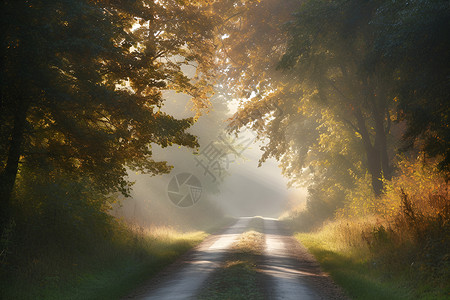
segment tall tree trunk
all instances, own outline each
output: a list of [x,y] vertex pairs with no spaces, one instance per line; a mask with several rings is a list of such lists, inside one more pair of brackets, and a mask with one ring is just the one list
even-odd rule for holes
[[375,133],[372,144],[371,137],[366,127],[362,112],[358,109],[355,114],[362,138],[366,153],[368,169],[372,178],[372,185],[374,192],[377,197],[381,196],[383,192],[383,177],[389,179],[391,178],[391,170],[387,147],[387,131],[390,129],[385,127],[386,105],[386,95],[382,90],[378,91],[378,96],[375,91],[369,87],[367,81],[364,81],[364,87],[366,100],[370,107],[372,116],[375,123]]
[[24,132],[28,107],[28,104],[24,101],[19,101],[19,102],[15,111],[14,120],[8,152],[7,162],[5,168],[0,175],[0,227],[1,231],[8,223],[11,216],[11,198],[14,187],[19,165],[19,161],[21,153],[24,136]]
[[380,162],[380,153],[374,148],[371,149],[373,150],[366,152],[366,153],[368,164],[368,168],[371,175],[372,187],[374,191],[376,197],[378,197],[382,195],[383,191],[382,170]]
[[372,143],[369,132],[367,130],[364,118],[361,111],[357,109],[354,114],[357,121],[358,129],[361,135],[366,155],[368,170],[371,175],[372,187],[376,196],[378,197],[381,196],[383,189],[382,175],[381,158],[381,154],[378,146],[379,142],[375,138],[374,146]]
[[388,179],[389,181],[391,178],[392,173],[391,171],[390,160],[388,156],[387,143],[387,132],[385,131],[383,119],[384,119],[384,116],[378,116],[378,118],[382,118],[382,120],[378,121],[379,125],[376,125],[376,135],[377,143],[376,145],[380,154],[380,161],[384,178]]
[[391,171],[390,160],[388,156],[387,141],[387,136],[390,129],[385,126],[385,120],[387,114],[386,100],[387,98],[383,91],[378,91],[379,96],[372,96],[371,101],[373,108],[373,115],[375,122],[375,142],[374,146],[378,151],[380,155],[380,162],[384,178],[391,179]]

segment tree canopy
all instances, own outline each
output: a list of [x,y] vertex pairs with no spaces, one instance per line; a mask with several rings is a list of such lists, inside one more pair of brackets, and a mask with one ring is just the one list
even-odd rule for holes
[[[174,144],[190,147],[198,147],[197,138],[185,131],[195,122],[192,118],[178,120],[160,111],[163,101],[162,91],[169,89],[191,95],[193,106],[200,114],[208,105],[208,97],[211,93],[210,82],[213,51],[211,18],[201,10],[202,2],[152,1],[55,1],[2,1],[2,27],[0,89],[0,181],[2,222],[8,218],[11,195],[16,177],[22,166],[45,169],[50,177],[57,177],[62,173],[78,178],[88,178],[98,191],[106,194],[118,191],[127,195],[129,188],[126,167],[152,174],[168,172],[171,165],[153,160],[151,147],[153,143],[164,147]],[[198,73],[191,78],[182,72],[183,65],[194,65]]]
[[[2,1],[2,24],[0,88],[0,162],[2,219],[6,220],[16,177],[23,170],[42,169],[51,178],[63,173],[77,180],[88,180],[96,190],[104,194],[120,192],[126,195],[129,191],[126,167],[153,175],[171,171],[169,164],[152,157],[152,143],[164,147],[176,144],[193,148],[199,146],[196,137],[186,131],[197,118],[177,119],[161,111],[164,102],[163,91],[168,90],[189,94],[197,117],[209,108],[214,83],[219,83],[226,96],[241,99],[241,106],[230,122],[230,131],[237,131],[246,126],[254,130],[263,143],[260,164],[271,157],[278,160],[284,174],[291,179],[291,184],[309,185],[311,198],[315,198],[331,212],[344,202],[360,179],[369,178],[374,194],[380,196],[384,190],[384,181],[390,179],[395,172],[393,161],[398,151],[419,150],[439,159],[441,170],[448,171],[450,129],[448,116],[449,64],[448,53],[449,3],[443,0],[386,1],[326,0],[284,1],[277,0],[177,1],[99,1],[84,0],[62,1],[23,0],[19,1]],[[185,66],[193,66],[197,73],[192,76],[182,72]]]
[[[236,130],[244,126],[252,127],[264,142],[261,163],[271,156],[280,161],[284,174],[291,178],[292,183],[306,183],[310,188],[310,198],[318,197],[317,203],[327,201],[330,213],[344,203],[350,188],[354,188],[357,180],[369,173],[374,193],[379,196],[383,193],[383,181],[390,179],[394,171],[392,162],[398,152],[413,144],[431,156],[437,156],[444,170],[448,164],[448,53],[449,5],[447,1],[319,1],[298,2],[264,1],[247,4],[251,8],[244,14],[237,12],[231,19],[223,44],[222,68],[226,69],[229,88],[244,97],[239,110],[231,121],[231,129]],[[268,18],[257,18],[268,14],[278,22],[266,22]],[[245,35],[238,31],[246,27]]]

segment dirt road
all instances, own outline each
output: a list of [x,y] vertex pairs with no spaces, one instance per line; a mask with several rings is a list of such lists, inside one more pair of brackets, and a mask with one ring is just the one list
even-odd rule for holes
[[[342,292],[327,275],[322,272],[313,257],[283,228],[281,223],[274,219],[264,218],[264,230],[266,245],[263,259],[259,268],[268,278],[267,285],[264,289],[267,299],[302,299],[306,300],[323,299],[347,299]],[[205,281],[221,264],[231,246],[246,229],[251,218],[240,218],[234,225],[218,234],[211,236],[175,264],[154,278],[149,282],[124,299],[195,299]]]

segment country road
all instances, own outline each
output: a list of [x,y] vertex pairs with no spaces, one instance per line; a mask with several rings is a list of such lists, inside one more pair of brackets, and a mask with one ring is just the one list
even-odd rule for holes
[[[265,249],[263,260],[258,267],[268,280],[264,289],[266,299],[302,299],[306,300],[325,299],[347,299],[339,287],[335,285],[329,276],[321,271],[317,263],[311,255],[286,231],[278,220],[268,218],[264,218]],[[211,236],[177,262],[123,299],[195,299],[206,280],[220,266],[231,246],[247,228],[251,218],[239,218],[235,224]]]

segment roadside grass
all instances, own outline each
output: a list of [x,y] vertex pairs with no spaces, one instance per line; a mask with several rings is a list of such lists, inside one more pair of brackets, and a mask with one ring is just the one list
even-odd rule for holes
[[[406,264],[394,252],[389,254],[378,252],[374,253],[365,240],[362,232],[367,229],[376,227],[376,219],[367,218],[366,219],[338,220],[325,225],[315,232],[303,233],[296,233],[295,237],[314,255],[324,270],[329,273],[335,281],[347,292],[351,299],[360,299],[375,300],[384,299],[388,300],[403,299],[449,299],[449,289],[441,284],[434,282],[424,269],[417,270],[414,265]],[[409,256],[405,247],[403,254],[401,249],[395,249],[404,256]],[[385,257],[397,257],[397,260],[385,261]],[[385,251],[395,252],[386,245]]]
[[[0,270],[0,298],[7,299],[118,299],[125,296],[137,286],[175,260],[183,253],[200,243],[209,234],[204,231],[187,232],[183,233],[168,227],[155,227],[148,229],[137,227],[130,227],[120,223],[115,223],[110,229],[110,234],[105,238],[98,236],[89,240],[84,240],[90,244],[70,249],[62,249],[54,244],[37,247],[40,253],[34,253],[33,259],[15,262],[15,270]],[[207,231],[211,232],[225,225],[231,224],[232,220],[228,218],[221,221]]]
[[296,236],[316,257],[321,264],[349,294],[354,299],[450,299],[450,205],[448,176],[439,171],[438,160],[425,160],[425,155],[420,155],[416,158],[399,156],[396,165],[396,172],[392,179],[384,181],[385,190],[381,197],[375,197],[372,190],[371,179],[367,176],[358,179],[355,186],[349,193],[343,206],[334,213],[334,221],[324,224],[320,211],[309,209],[315,205],[289,209],[283,218],[293,232],[302,232]]
[[203,288],[196,299],[264,299],[264,294],[261,288],[262,274],[258,272],[257,266],[265,247],[264,226],[264,219],[257,217],[250,220],[248,230],[240,236],[238,240],[232,247],[231,251],[227,256],[223,265],[208,279]]

